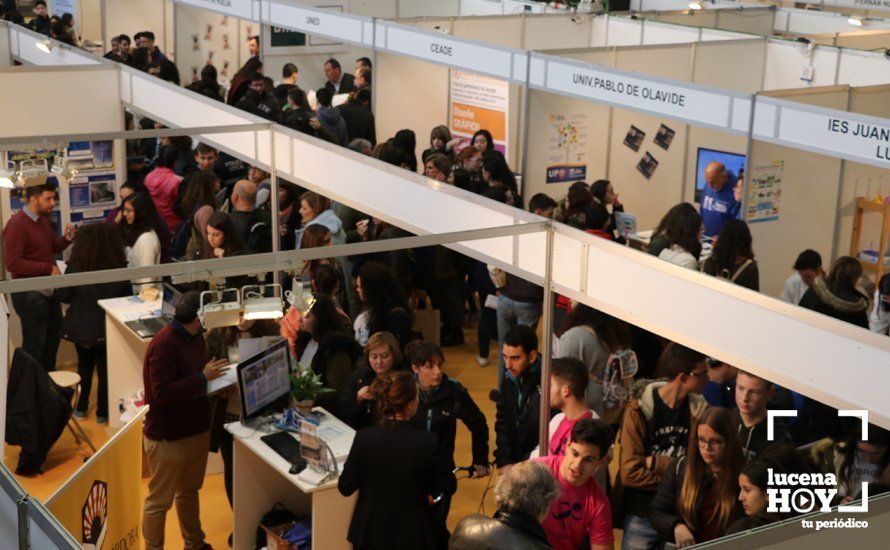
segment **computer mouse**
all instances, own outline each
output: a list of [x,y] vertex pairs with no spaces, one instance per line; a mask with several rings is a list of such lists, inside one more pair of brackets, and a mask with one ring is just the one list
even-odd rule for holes
[[295,475],[300,473],[306,468],[307,464],[304,460],[304,462],[300,462],[292,464],[289,470],[289,473]]

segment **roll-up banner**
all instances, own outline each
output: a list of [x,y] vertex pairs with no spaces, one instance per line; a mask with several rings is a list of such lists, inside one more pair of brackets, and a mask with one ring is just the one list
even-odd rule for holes
[[772,98],[759,97],[756,102],[754,133],[756,139],[885,168],[890,168],[890,120],[823,108]]
[[66,483],[51,496],[46,505],[53,515],[85,548],[142,548],[141,540],[142,500],[141,491],[142,461],[142,425],[146,408],[128,423],[78,470]]

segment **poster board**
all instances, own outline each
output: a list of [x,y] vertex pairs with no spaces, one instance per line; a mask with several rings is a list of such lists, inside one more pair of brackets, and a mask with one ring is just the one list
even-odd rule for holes
[[495,149],[508,156],[509,146],[509,85],[506,81],[455,69],[451,69],[450,82],[450,102],[449,117],[452,136],[462,138],[461,148],[469,144],[475,132],[481,129],[487,130],[492,134]]
[[770,221],[779,219],[784,171],[784,161],[778,160],[752,166],[745,214],[745,219],[750,223]]
[[141,547],[142,504],[142,427],[146,408],[126,425],[94,455],[60,488],[47,500],[47,507],[65,528],[86,548],[137,548]]

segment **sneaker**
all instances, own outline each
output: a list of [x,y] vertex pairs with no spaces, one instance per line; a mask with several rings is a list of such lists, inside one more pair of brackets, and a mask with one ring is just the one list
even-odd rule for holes
[[107,416],[97,416],[97,423],[100,425],[108,425],[109,420]]
[[83,419],[87,417],[87,411],[82,411],[78,409],[74,409],[72,413],[74,417],[81,419]]
[[485,367],[489,365],[489,362],[487,358],[481,356],[477,356],[476,359],[477,364],[481,367]]

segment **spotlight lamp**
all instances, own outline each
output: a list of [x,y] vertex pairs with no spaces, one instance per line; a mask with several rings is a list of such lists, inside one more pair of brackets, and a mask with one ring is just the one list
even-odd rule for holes
[[[282,289],[280,284],[270,284],[266,285],[247,285],[241,288],[241,292],[243,303],[243,317],[245,320],[278,319],[283,317],[283,310]],[[272,296],[266,296],[265,289],[273,289]]]
[[[198,315],[202,325],[207,330],[230,326],[240,325],[242,308],[240,291],[236,288],[217,291],[205,291],[201,293],[200,300],[201,305]],[[234,301],[230,300],[234,294]]]
[[316,300],[312,293],[311,289],[305,287],[303,282],[297,278],[293,278],[292,290],[286,293],[286,298],[289,304],[300,312],[301,316],[305,316],[314,305]]

